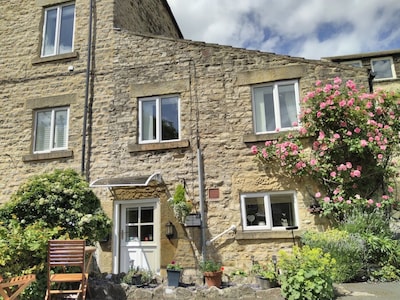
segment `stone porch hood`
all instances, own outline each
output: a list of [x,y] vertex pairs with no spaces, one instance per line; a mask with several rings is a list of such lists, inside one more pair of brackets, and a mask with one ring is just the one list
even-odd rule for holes
[[161,173],[157,172],[150,175],[136,176],[123,177],[115,178],[106,178],[98,179],[90,183],[90,187],[103,187],[111,189],[115,188],[132,187],[139,187],[148,186],[150,182],[154,180],[158,182],[159,184],[163,182],[161,175]]

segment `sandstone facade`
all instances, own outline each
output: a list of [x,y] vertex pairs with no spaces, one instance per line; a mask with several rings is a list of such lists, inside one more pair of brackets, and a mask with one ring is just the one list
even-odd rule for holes
[[[29,176],[60,168],[71,168],[81,171],[90,183],[100,178],[126,177],[161,173],[162,183],[153,182],[146,187],[94,188],[110,217],[115,217],[115,203],[144,199],[159,199],[160,215],[156,222],[159,229],[157,237],[162,271],[171,260],[176,260],[186,268],[188,277],[195,273],[203,253],[220,261],[229,269],[249,269],[253,260],[264,260],[281,249],[290,249],[293,244],[291,231],[244,231],[241,218],[240,193],[251,192],[293,190],[297,193],[298,229],[294,233],[297,237],[306,229],[322,229],[322,221],[306,212],[311,200],[307,195],[306,187],[312,183],[293,180],[285,174],[269,173],[259,169],[250,152],[252,144],[261,144],[267,139],[273,139],[275,135],[255,135],[253,127],[252,87],[257,84],[288,80],[298,80],[300,99],[312,88],[317,79],[328,81],[338,76],[345,80],[352,79],[363,85],[368,86],[366,71],[325,61],[311,60],[179,39],[179,31],[165,6],[166,1],[123,1],[95,0],[91,67],[87,86],[87,70],[89,1],[76,0],[74,52],[45,58],[40,57],[41,33],[44,6],[67,2],[60,0],[10,0],[5,3],[1,15],[8,25],[0,33],[0,55],[4,72],[0,78],[0,100],[2,104],[0,122],[0,202],[5,203],[10,196]],[[148,144],[140,144],[138,134],[138,98],[168,94],[180,95],[180,125],[181,135],[179,141]],[[34,112],[39,109],[66,105],[70,108],[68,139],[68,149],[37,154],[32,152]],[[236,233],[230,232],[202,250],[201,233],[200,227],[185,227],[176,220],[167,202],[177,183],[185,183],[188,196],[194,205],[194,211],[200,212],[199,165],[197,144],[201,147],[204,169],[205,221],[204,228],[205,236],[208,241],[232,225],[238,226]],[[116,240],[120,239],[117,221],[110,240],[99,245],[97,261],[102,272],[111,272],[117,252]],[[173,239],[166,239],[164,224],[169,221],[174,224],[176,233]],[[86,138],[82,139],[86,99],[88,103]],[[147,14],[163,15],[162,19],[153,17],[148,25],[145,21]]]

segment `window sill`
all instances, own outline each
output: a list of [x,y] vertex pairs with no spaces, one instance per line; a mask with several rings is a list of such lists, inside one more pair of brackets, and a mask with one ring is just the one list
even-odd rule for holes
[[182,148],[186,148],[190,146],[189,140],[181,140],[183,141],[166,142],[160,143],[142,144],[132,143],[128,143],[128,151],[131,152],[138,152],[151,151],[164,150]]
[[45,160],[53,160],[65,158],[72,158],[73,156],[73,151],[71,150],[63,150],[59,151],[56,151],[47,153],[29,154],[22,157],[23,162],[29,162]]
[[31,62],[32,62],[33,65],[38,64],[63,60],[67,60],[76,59],[79,57],[79,53],[76,51],[73,52],[57,55],[43,57],[39,57],[33,58]]
[[[235,238],[237,240],[253,240],[258,239],[256,240],[263,239],[291,239],[293,238],[291,230],[273,231],[252,231],[248,230],[250,231],[245,231],[237,232]],[[298,239],[303,234],[303,230],[294,230],[293,233],[295,238]]]
[[289,130],[287,131],[283,131],[274,133],[260,134],[249,134],[243,135],[243,142],[245,143],[264,142],[268,140],[276,140],[281,137],[283,137],[290,133],[294,136],[298,136],[300,131],[296,130]]

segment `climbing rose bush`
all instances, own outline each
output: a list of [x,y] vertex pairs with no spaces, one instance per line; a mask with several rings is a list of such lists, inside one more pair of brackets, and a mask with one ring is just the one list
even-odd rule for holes
[[313,192],[316,201],[322,206],[323,214],[339,220],[353,209],[367,211],[388,209],[398,203],[394,195],[395,179],[398,175],[398,167],[394,158],[398,155],[400,127],[400,97],[398,93],[380,90],[373,93],[368,93],[358,88],[354,82],[350,80],[344,82],[338,77],[331,82],[323,86],[321,81],[317,81],[315,90],[307,93],[303,100],[300,118],[301,122],[299,131],[295,134],[291,133],[276,140],[266,141],[264,147],[252,146],[251,150],[259,162],[266,167],[271,166],[272,161],[279,163],[286,173],[295,176],[310,176],[319,183],[320,190]]

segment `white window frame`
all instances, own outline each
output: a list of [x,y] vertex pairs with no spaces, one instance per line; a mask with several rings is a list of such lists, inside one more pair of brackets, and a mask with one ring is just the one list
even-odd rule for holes
[[[139,144],[154,143],[162,143],[175,141],[179,141],[181,138],[181,122],[180,118],[181,114],[180,107],[180,97],[176,93],[171,95],[167,95],[150,97],[138,98],[139,106],[139,130],[138,134],[139,138]],[[162,99],[167,99],[169,98],[176,98],[178,103],[177,102],[178,109],[177,113],[178,123],[178,139],[173,139],[163,140],[162,137],[161,106]],[[142,135],[143,127],[142,104],[147,101],[156,101],[156,138],[152,139],[144,140]]]
[[[42,31],[42,38],[41,57],[47,57],[62,54],[64,53],[60,53],[60,40],[61,20],[61,15],[63,7],[74,5],[74,10],[72,36],[71,53],[74,49],[75,32],[76,12],[76,7],[75,2],[69,2],[58,5],[45,8],[44,13],[44,19]],[[53,10],[57,8],[57,13],[55,33],[54,48],[54,52],[50,54],[44,54],[45,49],[46,33],[47,19],[47,14],[49,10]]]
[[[299,226],[298,207],[297,202],[296,191],[272,191],[270,192],[244,193],[240,195],[241,213],[243,229],[245,231],[252,231],[254,230],[258,231],[262,230],[269,231],[279,231],[286,230],[286,226],[273,226],[272,208],[270,198],[271,195],[287,195],[292,197],[293,212],[293,216],[294,224],[288,224],[288,226]],[[263,197],[264,199],[265,221],[266,219],[265,225],[261,224],[247,225],[246,198],[253,198],[255,197]]]
[[390,67],[392,75],[392,77],[385,77],[377,78],[376,76],[374,80],[383,80],[392,79],[396,78],[395,67],[394,68],[393,58],[391,57],[381,57],[379,58],[371,58],[370,62],[372,71],[375,72],[376,75],[377,73],[374,69],[373,62],[377,61],[388,60],[389,60],[391,65]]
[[[68,149],[69,126],[69,119],[70,111],[69,107],[56,107],[58,108],[53,108],[36,110],[34,113],[34,130],[33,149],[33,153],[48,153],[54,151],[64,150]],[[48,149],[42,150],[36,150],[37,129],[38,119],[38,113],[40,113],[41,112],[51,112],[51,119],[50,132],[49,130],[50,135]],[[54,147],[54,143],[55,121],[55,114],[59,111],[66,111],[67,113],[66,130],[65,142],[65,146],[63,147]]]
[[[288,80],[286,81],[278,81],[273,83],[254,85],[252,88],[252,94],[253,116],[253,125],[255,134],[259,134],[272,133],[276,132],[278,129],[279,131],[298,130],[300,127],[300,122],[299,118],[300,108],[299,85],[298,80]],[[255,88],[261,88],[263,87],[273,87],[273,98],[275,117],[275,126],[274,130],[266,131],[257,131],[257,115],[255,99]],[[286,127],[282,128],[281,123],[280,111],[279,100],[279,94],[278,87],[281,85],[287,85],[289,84],[293,84],[294,88],[296,107],[296,121],[298,125],[294,126]]]
[[350,66],[355,67],[362,67],[362,61],[360,60],[352,60],[350,61],[344,61],[339,64],[341,64]]

